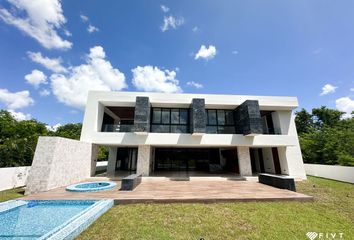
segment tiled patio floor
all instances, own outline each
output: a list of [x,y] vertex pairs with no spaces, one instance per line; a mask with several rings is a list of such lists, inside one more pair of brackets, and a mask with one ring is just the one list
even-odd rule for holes
[[164,202],[168,203],[177,202],[203,202],[207,203],[218,202],[257,201],[310,201],[314,198],[303,194],[276,188],[253,181],[241,181],[229,180],[221,181],[205,180],[181,181],[156,180],[152,181],[144,181],[133,191],[119,191],[120,187],[120,181],[116,181],[118,187],[114,189],[104,191],[80,193],[74,192],[67,192],[64,187],[51,190],[46,192],[34,194],[27,196],[21,199],[43,199],[47,200],[54,199],[104,199],[106,198],[115,199],[116,204],[158,202]]

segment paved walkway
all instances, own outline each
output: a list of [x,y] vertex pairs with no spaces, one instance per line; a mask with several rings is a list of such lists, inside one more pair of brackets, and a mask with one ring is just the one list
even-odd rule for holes
[[276,188],[252,181],[241,181],[229,180],[221,181],[205,180],[183,181],[156,180],[152,181],[144,181],[133,191],[119,191],[120,187],[120,181],[117,181],[117,188],[105,191],[80,193],[74,192],[67,192],[64,187],[51,190],[46,192],[34,194],[27,196],[21,199],[36,199],[40,200],[63,199],[103,199],[107,198],[114,199],[116,204],[160,202],[172,203],[173,202],[203,202],[207,203],[218,202],[257,201],[310,201],[314,198],[303,194]]

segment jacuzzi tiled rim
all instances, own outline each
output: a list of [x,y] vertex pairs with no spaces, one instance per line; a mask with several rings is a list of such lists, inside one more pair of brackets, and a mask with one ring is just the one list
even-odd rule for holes
[[112,189],[118,185],[114,182],[108,181],[99,181],[95,182],[84,182],[68,186],[66,189],[67,191],[76,192],[94,192],[104,190]]
[[11,200],[6,202],[0,203],[0,214],[7,211],[10,211],[15,208],[28,204],[45,203],[49,204],[55,202],[63,204],[71,204],[75,201],[75,204],[84,204],[88,202],[95,202],[91,206],[69,219],[65,222],[47,233],[39,238],[41,240],[48,239],[52,240],[73,239],[86,229],[96,220],[103,214],[107,211],[114,205],[114,201],[111,199],[107,199],[103,200],[41,200]]

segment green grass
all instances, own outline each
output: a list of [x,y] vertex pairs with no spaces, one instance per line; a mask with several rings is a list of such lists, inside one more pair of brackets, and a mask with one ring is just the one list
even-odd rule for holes
[[205,204],[147,204],[119,205],[112,208],[80,235],[78,239],[198,239],[202,238],[207,239],[307,239],[305,235],[308,231],[323,232],[343,232],[345,239],[354,239],[354,185],[350,184],[313,177],[309,177],[307,181],[297,183],[297,191],[314,196],[314,202],[264,202]]
[[24,189],[22,188],[16,188],[14,189],[7,190],[3,191],[0,191],[0,202],[8,201],[9,200],[19,198],[24,196]]

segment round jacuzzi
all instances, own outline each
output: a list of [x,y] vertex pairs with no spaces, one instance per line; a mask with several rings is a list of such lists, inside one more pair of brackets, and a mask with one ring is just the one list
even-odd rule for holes
[[116,187],[116,183],[107,181],[100,181],[96,182],[86,182],[72,185],[67,187],[66,189],[67,191],[78,192],[93,192],[98,191],[111,189],[115,187]]

